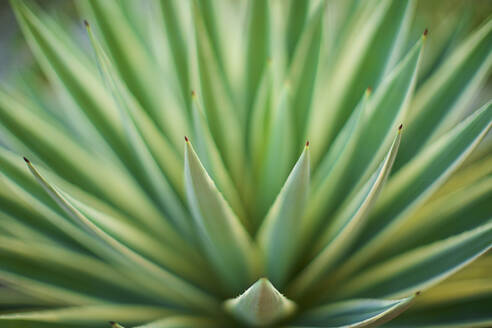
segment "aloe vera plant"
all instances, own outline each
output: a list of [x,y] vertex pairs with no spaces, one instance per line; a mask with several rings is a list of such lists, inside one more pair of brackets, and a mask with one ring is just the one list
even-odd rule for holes
[[[76,28],[62,12],[52,16],[31,2],[12,0],[10,4],[37,63],[10,78],[0,89],[0,327],[194,327],[375,327],[486,327],[492,325],[492,256],[485,254],[492,247],[492,144],[485,138],[492,124],[492,102],[477,105],[476,96],[490,75],[492,64],[492,19],[487,19],[457,44],[455,29],[443,28],[435,39],[425,31],[415,38],[409,33],[416,2],[397,0],[341,1],[111,0],[75,1],[83,22]],[[423,51],[432,41],[437,44],[427,58]]]

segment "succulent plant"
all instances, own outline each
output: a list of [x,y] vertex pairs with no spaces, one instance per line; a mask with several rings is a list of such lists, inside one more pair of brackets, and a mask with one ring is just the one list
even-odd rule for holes
[[[106,327],[168,327],[367,327],[385,324],[390,327],[492,326],[492,256],[484,254],[492,247],[492,144],[483,140],[492,124],[492,102],[478,103],[477,96],[492,68],[492,19],[486,20],[457,45],[455,28],[444,28],[434,42],[427,31],[416,37],[409,33],[416,2],[397,0],[341,1],[253,0],[79,1],[75,3],[86,22],[74,28],[68,16],[48,14],[31,2],[12,0],[11,5],[37,63],[22,70],[0,88],[0,291],[0,327]],[[437,42],[426,63],[420,70],[424,44]]]

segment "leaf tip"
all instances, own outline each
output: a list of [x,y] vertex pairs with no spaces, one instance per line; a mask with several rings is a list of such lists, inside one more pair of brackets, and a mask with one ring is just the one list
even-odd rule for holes
[[368,86],[370,87],[367,87],[366,91],[366,95],[368,95],[372,94],[373,89],[371,88],[373,87]]
[[184,136],[185,142],[188,143],[189,142],[189,138],[186,136]]
[[309,140],[307,140],[305,146],[307,148],[308,148],[310,143]]
[[400,124],[398,128],[398,130],[400,133],[403,128],[403,124]]
[[24,161],[29,164],[30,164],[30,160],[25,157],[23,157]]
[[196,98],[196,92],[193,90],[191,90],[191,96],[192,98]]
[[113,327],[117,327],[116,324],[117,323],[113,321],[109,321],[109,324]]
[[426,28],[423,33],[423,35],[424,41],[427,37],[428,33],[428,29]]
[[91,27],[90,26],[87,20],[85,18],[83,21],[85,27],[87,28]]
[[417,291],[415,294],[415,296],[419,296],[421,293],[421,291]]

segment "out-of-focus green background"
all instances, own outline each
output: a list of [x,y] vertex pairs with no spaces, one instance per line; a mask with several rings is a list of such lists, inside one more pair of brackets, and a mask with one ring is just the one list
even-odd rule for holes
[[[479,25],[488,17],[492,15],[492,0],[416,0],[417,4],[411,31],[409,38],[409,43],[416,39],[426,27],[430,30],[429,40],[420,73],[422,78],[433,70],[430,64],[436,56],[445,56],[447,52],[455,46],[473,29]],[[0,0],[0,79],[4,80],[11,74],[15,74],[19,67],[33,64],[29,52],[10,8],[9,0]],[[74,1],[91,1],[89,0],[37,0],[36,2],[42,7],[55,14],[60,11],[69,16],[76,17]],[[454,30],[452,43],[446,47],[442,47],[448,40],[446,36],[450,30]],[[489,82],[485,92],[489,95],[492,90],[492,79],[489,77]],[[74,19],[74,29],[84,31],[80,26],[75,26],[79,19]],[[236,2],[248,0],[215,0],[219,1],[231,1]],[[153,0],[134,0],[138,1],[155,1]],[[343,0],[326,0],[330,1],[345,1]],[[187,1],[185,0],[169,0],[173,1]]]

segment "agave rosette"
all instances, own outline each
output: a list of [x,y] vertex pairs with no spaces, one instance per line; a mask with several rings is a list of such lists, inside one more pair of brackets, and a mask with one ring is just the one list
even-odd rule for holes
[[486,255],[456,275],[452,275],[492,248],[492,168],[491,143],[483,141],[492,124],[492,102],[468,110],[489,75],[492,64],[492,19],[486,20],[456,46],[454,30],[441,31],[431,59],[420,69],[427,32],[413,39],[409,34],[415,1],[203,1],[114,1],[96,0],[75,2],[86,25],[74,31],[65,16],[47,14],[30,2],[12,0],[12,8],[43,74],[34,69],[24,70],[0,89],[0,223],[0,326],[5,327],[104,327],[109,320],[114,327],[220,327],[253,326],[298,327],[368,327],[387,323],[389,327],[468,326],[492,325],[491,257]]

